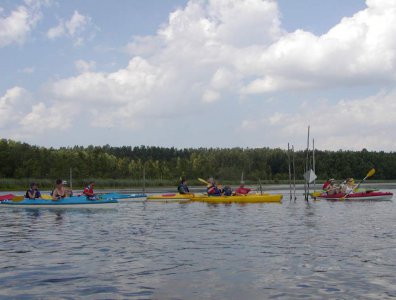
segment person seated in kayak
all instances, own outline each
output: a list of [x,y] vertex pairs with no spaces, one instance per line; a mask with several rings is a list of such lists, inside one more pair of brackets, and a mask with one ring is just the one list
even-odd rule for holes
[[332,177],[331,179],[327,179],[327,181],[323,184],[322,189],[322,190],[327,191],[327,188],[330,186],[331,182],[335,181]]
[[215,182],[214,178],[212,177],[208,179],[208,183],[209,183],[207,187],[207,192],[209,196],[220,196],[222,195],[222,191],[221,188],[219,188]]
[[190,193],[189,189],[187,185],[187,179],[184,177],[182,177],[177,189],[180,194],[188,194]]
[[222,191],[223,195],[226,196],[232,196],[233,192],[232,193],[232,189],[231,187],[227,185],[227,186],[224,187]]
[[56,181],[56,185],[52,193],[52,199],[54,200],[58,200],[66,197],[66,193],[65,189],[63,185],[63,181],[61,179],[57,179]]
[[353,178],[348,178],[347,180],[346,178],[346,183],[343,187],[341,191],[342,193],[347,194],[351,194],[353,193],[355,188],[356,188],[355,183]]
[[329,179],[329,181],[330,183],[326,186],[324,190],[325,190],[328,195],[333,195],[339,193],[340,189],[335,184],[335,180],[333,179]]
[[95,197],[95,194],[93,189],[95,185],[96,184],[92,181],[91,181],[88,186],[85,187],[83,191],[83,194],[89,198],[91,198]]
[[68,183],[65,179],[62,183],[64,187],[65,191],[67,197],[69,197],[73,196],[73,192],[71,188],[68,185]]
[[41,198],[41,194],[36,183],[31,183],[30,188],[31,189],[27,190],[25,197],[30,199],[34,199]]
[[238,195],[246,195],[252,190],[250,189],[245,187],[245,184],[243,180],[242,182],[241,180],[240,185],[235,191],[235,194]]

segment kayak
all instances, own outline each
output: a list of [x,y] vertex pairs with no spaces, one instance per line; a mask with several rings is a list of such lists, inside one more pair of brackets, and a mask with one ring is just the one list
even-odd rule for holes
[[369,192],[362,192],[349,194],[346,198],[344,193],[340,193],[332,195],[327,195],[326,193],[320,194],[322,195],[315,197],[318,199],[328,200],[335,201],[368,201],[389,201],[393,198],[393,193],[389,192],[371,191],[367,191]]
[[124,201],[128,200],[146,198],[147,196],[147,195],[142,193],[138,194],[130,194],[112,193],[106,193],[108,194],[103,194],[99,196],[99,198],[104,199],[115,199]]
[[4,206],[13,207],[52,207],[60,208],[79,207],[89,207],[87,208],[96,207],[109,207],[114,206],[115,203],[119,203],[117,199],[103,199],[91,200],[84,196],[83,197],[76,196],[72,197],[64,198],[58,200],[36,199],[29,199],[25,198],[19,201],[11,200],[5,200],[0,202],[0,207]]
[[168,194],[161,194],[151,195],[147,197],[147,201],[166,202],[187,202],[189,201],[197,195],[193,194],[183,194],[175,193],[172,193]]
[[[322,194],[326,194],[327,193],[323,190],[319,191],[316,191],[309,194],[312,197],[310,198],[316,199],[317,197],[321,197]],[[355,193],[367,193],[377,191],[379,190],[376,188],[372,188],[374,189],[359,189],[355,190]]]
[[249,195],[249,194],[245,196],[240,195],[230,196],[197,196],[191,199],[191,200],[195,201],[199,201],[211,203],[262,203],[281,202],[284,195],[280,194],[253,194]]
[[14,198],[16,196],[13,194],[8,194],[4,195],[0,195],[0,201],[6,200],[10,200]]

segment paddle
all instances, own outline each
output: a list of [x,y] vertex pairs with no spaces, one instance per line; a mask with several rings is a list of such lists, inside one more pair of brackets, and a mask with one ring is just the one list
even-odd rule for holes
[[341,198],[344,199],[350,195],[353,191],[353,190],[358,188],[367,178],[372,177],[375,173],[375,169],[373,168],[367,173],[366,177],[362,178],[364,179],[362,180],[351,190],[344,196]]
[[201,178],[198,178],[199,181],[207,185],[210,185],[210,183],[205,180]]

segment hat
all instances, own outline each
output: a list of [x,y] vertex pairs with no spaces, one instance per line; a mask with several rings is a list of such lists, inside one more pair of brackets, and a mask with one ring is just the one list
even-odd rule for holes
[[332,178],[328,180],[331,182],[336,181],[334,180],[336,179]]
[[67,181],[65,180],[63,180],[62,184],[66,185],[67,183]]
[[244,184],[246,183],[242,180],[241,179],[240,184]]

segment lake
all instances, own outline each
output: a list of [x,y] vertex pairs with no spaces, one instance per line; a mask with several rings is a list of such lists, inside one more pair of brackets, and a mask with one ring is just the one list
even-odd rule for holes
[[300,298],[321,299],[387,299],[396,297],[396,206],[394,202],[348,202],[304,201],[300,190],[296,202],[290,200],[284,189],[285,196],[282,204],[215,205],[196,202],[180,204],[176,203],[126,202],[115,205],[114,209],[23,209],[4,207],[0,210],[1,229],[0,234],[0,299],[221,299],[296,299]]

